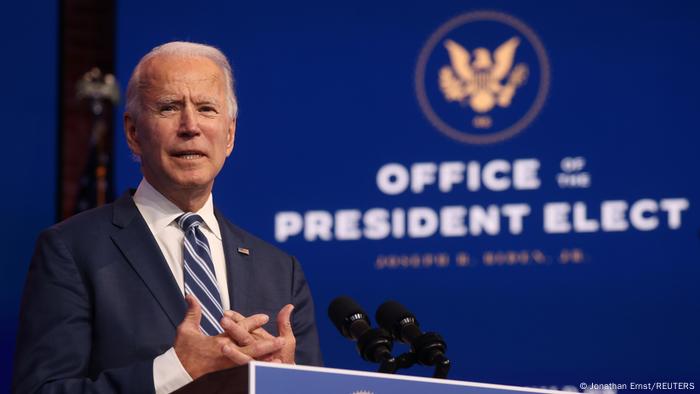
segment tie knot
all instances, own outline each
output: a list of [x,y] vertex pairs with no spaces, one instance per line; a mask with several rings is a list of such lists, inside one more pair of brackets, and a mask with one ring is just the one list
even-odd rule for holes
[[182,230],[186,232],[200,225],[204,220],[198,215],[192,212],[188,212],[180,216],[177,220],[178,225],[182,228]]

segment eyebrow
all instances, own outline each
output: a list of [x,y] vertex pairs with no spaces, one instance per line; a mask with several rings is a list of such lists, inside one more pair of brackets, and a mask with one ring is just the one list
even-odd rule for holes
[[155,100],[156,105],[173,104],[182,104],[183,100],[180,98],[172,96],[167,96],[165,97],[161,97]]
[[[167,96],[159,98],[155,102],[155,107],[161,107],[165,105],[176,105],[182,108],[185,104],[185,100],[179,97],[171,96]],[[220,102],[213,98],[209,97],[195,97],[193,100],[195,106],[210,105],[218,108],[221,105]]]
[[200,105],[219,105],[219,101],[211,97],[195,97],[194,99],[194,103]]
[[[184,101],[181,97],[175,96],[164,96],[159,98],[155,100],[156,105],[175,104],[179,105],[183,105]],[[219,105],[219,101],[214,98],[206,96],[200,96],[193,99],[195,105]]]

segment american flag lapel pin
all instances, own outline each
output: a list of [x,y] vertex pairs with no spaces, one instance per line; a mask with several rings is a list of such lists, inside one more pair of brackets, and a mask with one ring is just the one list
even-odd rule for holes
[[250,250],[246,248],[240,247],[238,247],[237,250],[238,253],[245,255],[250,255]]

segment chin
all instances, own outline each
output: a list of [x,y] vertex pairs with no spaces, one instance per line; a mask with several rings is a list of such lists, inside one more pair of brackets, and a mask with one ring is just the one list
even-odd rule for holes
[[213,178],[204,174],[199,174],[189,173],[187,174],[174,174],[174,176],[170,177],[170,182],[177,187],[181,189],[198,189],[205,188],[213,183]]
[[204,189],[210,187],[213,183],[212,181],[196,180],[186,180],[188,181],[183,181],[177,182],[181,189],[190,190]]

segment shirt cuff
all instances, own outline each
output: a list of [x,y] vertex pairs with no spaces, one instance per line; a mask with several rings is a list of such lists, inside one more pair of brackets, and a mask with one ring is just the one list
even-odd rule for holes
[[182,365],[173,347],[154,359],[153,366],[153,377],[155,392],[157,394],[165,394],[170,393],[180,388],[189,383],[193,380]]

